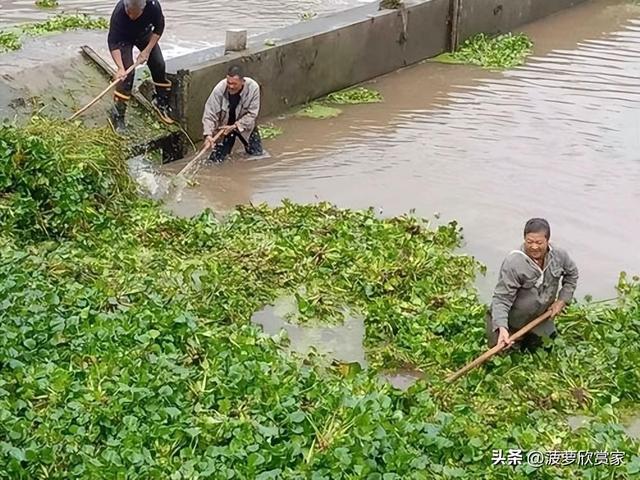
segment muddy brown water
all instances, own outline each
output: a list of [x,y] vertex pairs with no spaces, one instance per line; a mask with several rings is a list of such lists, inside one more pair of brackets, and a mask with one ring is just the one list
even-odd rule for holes
[[[384,215],[398,215],[415,208],[418,215],[433,218],[434,223],[456,219],[464,228],[465,242],[462,248],[488,266],[487,276],[478,280],[481,294],[488,299],[504,255],[521,243],[523,223],[532,216],[544,216],[551,222],[553,242],[569,250],[581,269],[579,295],[591,294],[602,299],[613,295],[619,272],[640,273],[640,150],[640,8],[625,1],[594,1],[523,28],[536,42],[535,54],[521,67],[498,73],[473,67],[424,63],[377,79],[370,84],[384,95],[385,103],[347,107],[341,116],[326,121],[290,117],[275,122],[286,131],[282,136],[265,144],[273,158],[254,162],[242,160],[242,154],[222,165],[203,169],[196,179],[199,185],[170,208],[182,215],[191,215],[206,207],[225,211],[237,204],[262,201],[277,205],[284,197],[300,202],[330,201],[340,206],[354,208],[376,207]],[[180,162],[166,167],[166,174],[177,172],[183,166]]]

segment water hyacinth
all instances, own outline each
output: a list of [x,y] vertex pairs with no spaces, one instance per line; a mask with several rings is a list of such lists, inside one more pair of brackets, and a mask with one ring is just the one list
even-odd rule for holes
[[[175,219],[152,202],[135,197],[119,141],[106,132],[39,119],[25,128],[3,127],[0,131],[0,305],[0,478],[101,478],[420,479],[633,478],[640,465],[639,444],[624,427],[627,416],[636,414],[640,393],[640,286],[637,278],[621,276],[617,303],[573,306],[558,320],[560,336],[549,351],[503,355],[450,386],[443,381],[445,375],[484,351],[482,306],[472,282],[482,268],[474,258],[458,252],[462,229],[454,222],[436,228],[413,215],[379,220],[373,211],[344,210],[325,203],[315,205],[243,206],[220,221],[208,211],[193,219]],[[285,339],[267,336],[250,322],[252,314],[285,292],[295,295],[301,322],[336,322],[345,304],[364,317],[369,369],[349,373],[314,356],[304,358],[287,352]],[[592,450],[621,451],[625,459],[621,466],[492,466],[493,450]],[[397,391],[377,378],[380,371],[411,364],[425,377],[407,392]],[[588,416],[589,426],[572,431],[566,420],[571,414]]]
[[481,33],[467,39],[454,53],[444,53],[434,59],[444,63],[456,63],[477,65],[486,68],[497,68],[502,69],[511,68],[523,64],[527,56],[532,53],[533,43],[525,34],[521,33],[516,34],[510,33],[499,35],[494,37]]
[[342,113],[340,109],[326,105],[321,102],[311,102],[296,112],[296,116],[312,118],[313,119],[323,119],[332,118],[336,117]]
[[354,104],[377,103],[382,101],[382,95],[378,92],[374,90],[362,87],[354,88],[332,93],[327,96],[327,101],[331,103],[340,104]]
[[0,53],[5,52],[12,51],[20,49],[22,45],[19,36],[16,32],[12,31],[0,31]]
[[[0,53],[11,51],[18,50],[22,47],[21,36],[38,36],[52,33],[83,29],[90,30],[98,30],[107,29],[109,24],[106,18],[98,17],[94,17],[84,14],[63,14],[62,13],[53,16],[43,21],[23,24],[7,30],[0,30]],[[37,4],[44,8],[52,8],[58,5],[54,2],[45,1]]]
[[54,8],[58,6],[59,6],[58,0],[35,0],[35,5],[41,8]]
[[271,139],[275,138],[279,136],[284,132],[282,128],[271,123],[266,123],[268,124],[263,124],[259,125],[259,129],[260,135],[262,139]]

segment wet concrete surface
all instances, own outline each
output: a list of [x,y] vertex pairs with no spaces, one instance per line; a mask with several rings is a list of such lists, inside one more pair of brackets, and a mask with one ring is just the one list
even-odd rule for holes
[[[161,44],[168,59],[189,52],[225,43],[225,30],[233,28],[246,28],[249,35],[254,35],[298,22],[315,14],[319,15],[342,10],[365,3],[366,0],[187,0],[160,0],[167,23]],[[36,7],[34,1],[10,0],[0,0],[0,29],[14,24],[44,20],[50,15],[58,13],[84,13],[106,17],[110,16],[116,1],[104,2],[93,0],[61,0],[59,7],[52,9],[43,9]],[[106,39],[104,33],[95,35],[88,35],[83,42],[95,48],[106,50]]]
[[[240,155],[225,164],[202,169],[196,179],[199,185],[181,203],[178,214],[191,215],[206,207],[224,211],[246,202],[277,204],[285,197],[299,202],[330,201],[342,207],[357,208],[375,207],[386,215],[398,215],[415,208],[418,214],[433,219],[434,224],[455,219],[464,227],[465,241],[462,250],[473,255],[488,266],[488,275],[477,282],[484,299],[488,299],[504,256],[520,244],[525,221],[532,216],[546,217],[552,225],[552,241],[570,251],[582,272],[577,295],[612,296],[619,272],[640,273],[640,255],[636,247],[640,230],[640,117],[637,112],[640,97],[640,8],[626,1],[594,1],[527,26],[524,30],[536,43],[534,55],[521,67],[502,72],[427,62],[377,79],[369,85],[384,94],[385,103],[345,107],[342,116],[324,121],[291,117],[275,121],[286,133],[266,144],[273,158],[252,163]],[[183,164],[167,165],[166,174],[178,171]]]

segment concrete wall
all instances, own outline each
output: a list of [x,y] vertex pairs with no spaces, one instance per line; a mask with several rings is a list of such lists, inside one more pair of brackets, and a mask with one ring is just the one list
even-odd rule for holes
[[584,2],[586,0],[460,0],[460,10],[458,18],[458,39],[461,43],[467,38],[478,33],[486,33],[490,34],[505,33],[519,26],[545,17],[558,11]]
[[258,46],[255,41],[243,54],[234,53],[190,68],[177,71],[173,79],[177,86],[178,97],[176,105],[178,115],[189,134],[196,138],[201,138],[201,118],[205,102],[216,82],[223,78],[230,63],[242,63],[247,75],[257,80],[263,88],[261,116],[276,114],[290,107],[397,69],[437,54],[447,48],[449,0],[431,0],[416,2],[408,2],[406,8],[406,38],[402,37],[404,29],[402,12],[395,10],[378,11],[375,3],[340,14],[305,22],[309,33],[302,34],[294,28],[272,32],[272,38],[280,39],[275,47],[264,46],[264,38]]
[[[262,86],[262,117],[279,113],[291,107],[387,73],[446,51],[450,46],[453,27],[458,41],[480,32],[492,33],[503,32],[587,0],[457,0],[405,0],[405,9],[378,11],[377,2],[282,29],[250,39],[247,50],[225,54],[219,46],[168,61],[168,71],[176,88],[175,108],[178,118],[191,136],[196,139],[201,137],[201,120],[204,104],[215,84],[224,77],[228,67],[236,62],[243,65],[247,75],[257,80]],[[265,46],[266,39],[276,39],[276,46]],[[456,15],[452,15],[457,3],[459,7]]]

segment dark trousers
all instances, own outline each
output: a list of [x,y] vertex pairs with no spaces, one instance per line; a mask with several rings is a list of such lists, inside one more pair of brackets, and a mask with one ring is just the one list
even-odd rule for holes
[[239,133],[235,131],[224,137],[223,141],[217,144],[213,152],[210,157],[210,160],[217,162],[223,161],[225,157],[230,154],[237,138],[242,142],[246,152],[249,155],[261,155],[263,151],[261,140],[258,127],[256,126],[250,135],[248,141],[245,141],[244,139]]
[[[530,352],[534,351],[543,345],[543,338],[531,332],[529,332],[522,337],[515,345],[519,346],[521,350],[525,350]],[[487,313],[485,317],[485,322],[486,334],[489,348],[494,348],[497,342],[499,331],[493,329],[493,327],[490,313]],[[517,330],[513,329],[509,326],[509,335],[513,335]],[[558,335],[554,332],[548,338],[554,339]]]
[[[164,58],[159,45],[157,43],[151,51],[147,62],[153,81],[157,86],[166,87],[171,86],[166,77],[166,67]],[[127,69],[134,63],[133,54],[133,47],[135,46],[141,51],[147,46],[152,35],[150,34],[130,44],[124,42],[118,46],[122,59],[124,68]],[[134,81],[135,71],[132,71],[125,79],[116,86],[117,95],[124,99],[128,99],[132,90]]]

